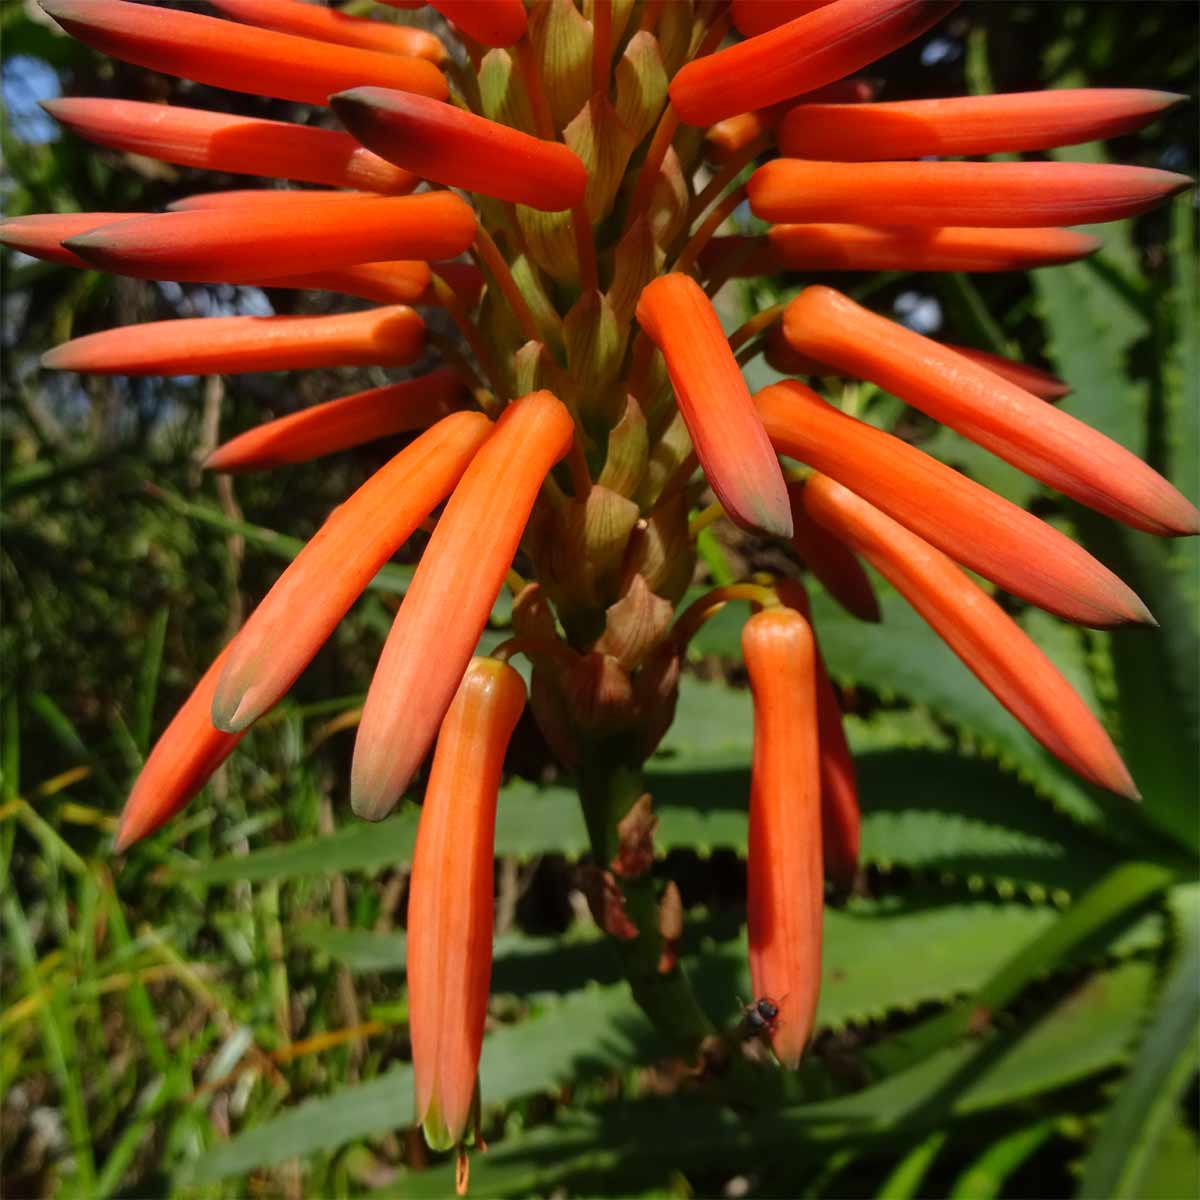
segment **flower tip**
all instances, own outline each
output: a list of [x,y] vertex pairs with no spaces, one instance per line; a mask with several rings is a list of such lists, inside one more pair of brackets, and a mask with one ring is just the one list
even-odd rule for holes
[[421,1127],[428,1147],[435,1152],[446,1152],[452,1150],[459,1144],[460,1138],[455,1136],[448,1126],[436,1096],[433,1096],[421,1121]]
[[244,690],[239,694],[237,688],[225,686],[223,678],[215,690],[210,717],[213,726],[223,732],[233,734],[243,732],[261,715],[261,711],[253,704],[250,690]]
[[376,772],[369,781],[360,778],[360,774],[352,770],[351,793],[350,799],[352,812],[359,818],[374,822],[381,821],[391,813],[399,798],[399,793],[387,785],[386,779],[381,779]]
[[43,352],[40,358],[40,364],[44,369],[61,370],[74,370],[70,348],[70,342]]

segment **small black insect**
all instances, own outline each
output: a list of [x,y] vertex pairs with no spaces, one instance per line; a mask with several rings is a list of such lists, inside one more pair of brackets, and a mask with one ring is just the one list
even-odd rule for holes
[[763,997],[744,1008],[743,1026],[749,1036],[758,1036],[772,1033],[779,1014],[779,1009],[776,1003],[768,997]]

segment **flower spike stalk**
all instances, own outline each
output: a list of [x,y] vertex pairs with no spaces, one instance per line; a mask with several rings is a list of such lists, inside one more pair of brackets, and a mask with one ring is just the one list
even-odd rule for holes
[[1087,506],[1150,533],[1175,536],[1200,532],[1200,513],[1176,489],[1140,459],[1099,432],[950,349],[867,310],[833,289],[812,286],[790,303],[783,317],[783,332],[794,349],[873,382],[1034,477]]
[[494,659],[474,658],[468,666],[440,729],[422,810],[414,854],[408,906],[407,974],[417,1118],[432,1149],[451,1149],[465,1141],[475,1102],[492,962],[494,832],[498,792],[505,751],[525,705],[525,683],[512,667]]
[[1140,797],[1129,773],[1103,727],[1063,677],[1020,627],[946,556],[840,484],[818,473],[807,481],[802,498],[807,512],[835,535],[848,540],[898,589],[987,688],[1043,745],[1085,779],[1130,798]]
[[575,427],[568,411],[549,391],[539,391],[517,400],[503,413],[494,430],[461,479],[443,513],[396,616],[367,695],[355,747],[351,781],[351,802],[355,812],[374,821],[386,816],[401,797],[429,749],[499,593],[539,491],[550,468],[568,452]]
[[747,864],[747,916],[751,976],[755,999],[767,998],[779,1011],[771,1036],[773,1050],[784,1067],[796,1068],[807,1044],[815,1018],[820,985],[823,902],[823,877],[816,669],[816,652],[811,628],[803,616],[790,608],[774,607],[753,615],[743,627],[742,648],[754,703],[754,737]]
[[389,462],[338,508],[287,568],[226,650],[226,665],[213,698],[212,717],[215,727],[233,733],[247,728],[282,697],[384,563],[454,487],[493,429],[483,414],[463,412],[446,417]]
[[[120,822],[121,849],[179,812],[260,716],[282,697],[376,572],[418,528],[429,531],[367,693],[350,771],[351,809],[372,820],[391,812],[436,744],[420,825],[409,907],[410,1014],[418,1115],[433,1146],[461,1149],[478,1109],[476,1082],[490,968],[492,835],[503,752],[524,705],[524,686],[502,659],[521,652],[532,662],[531,713],[552,755],[575,774],[591,850],[585,891],[642,1009],[669,1043],[729,1095],[763,1094],[751,1033],[794,1066],[813,1030],[820,974],[822,871],[842,890],[856,884],[860,822],[854,766],[803,588],[793,579],[723,577],[674,616],[702,572],[697,541],[725,514],[751,534],[730,562],[794,562],[858,619],[879,621],[881,608],[860,558],[882,571],[1034,736],[1088,780],[1128,795],[1135,788],[1101,726],[1002,609],[955,564],[1064,619],[1101,627],[1154,620],[1131,589],[1060,530],[909,443],[868,380],[1074,498],[1146,531],[1177,536],[1197,530],[1197,510],[1145,464],[1050,405],[1071,383],[1010,359],[957,346],[952,312],[942,342],[925,340],[805,277],[786,301],[730,318],[723,281],[792,272],[1007,272],[1052,268],[1094,253],[1098,239],[1066,225],[1141,213],[1184,185],[1184,177],[1142,167],[1058,161],[924,161],[934,156],[1018,154],[1136,130],[1175,103],[1167,92],[1101,89],[876,104],[875,61],[927,34],[954,0],[537,0],[433,0],[444,37],[298,0],[212,0],[217,16],[115,0],[43,0],[62,28],[115,57],[197,83],[315,107],[280,120],[129,100],[67,97],[45,105],[70,133],[117,152],[256,180],[257,186],[205,192],[190,178],[156,183],[167,212],[42,214],[3,221],[0,241],[59,268],[103,268],[129,277],[261,287],[260,301],[289,313],[297,290],[321,290],[322,314],[162,320],[80,336],[45,355],[46,367],[114,375],[196,375],[370,366],[375,377],[232,437],[208,457],[209,470],[244,471],[310,460],[404,433],[411,442],[334,511],[210,668],[147,758]],[[717,1030],[678,962],[683,906],[673,884],[664,893],[646,761],[672,724],[690,636],[730,600],[754,605],[742,639],[755,713],[747,916],[757,1025]],[[741,367],[760,354],[782,373],[847,379],[844,413],[795,380],[750,395]],[[501,587],[513,590],[513,633],[492,660],[473,658]],[[751,238],[727,226],[745,197],[769,226]],[[804,465],[785,476],[778,454]]]

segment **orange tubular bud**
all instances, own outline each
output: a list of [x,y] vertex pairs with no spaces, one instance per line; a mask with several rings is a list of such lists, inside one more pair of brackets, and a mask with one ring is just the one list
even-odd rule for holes
[[460,197],[446,191],[402,197],[287,205],[276,212],[267,207],[194,209],[127,219],[68,239],[67,248],[102,269],[136,277],[203,282],[256,283],[274,276],[293,274],[300,263],[310,272],[385,259],[420,259],[452,257],[469,248],[476,231],[475,213]]
[[693,279],[678,272],[658,277],[642,290],[635,316],[644,331],[662,351],[677,401],[699,460],[709,482],[729,516],[742,527],[784,537],[791,536],[792,526],[786,488],[776,455],[756,413],[750,394],[711,302]]
[[745,37],[752,37],[769,31],[827,5],[832,0],[733,0],[731,8],[732,24]]
[[746,186],[753,213],[766,220],[784,222],[845,221],[862,224],[878,221],[881,211],[895,225],[953,225],[1003,228],[1049,226],[1111,221],[1142,213],[1193,183],[1189,177],[1158,169],[1106,164],[1062,162],[923,162],[840,163],[781,158],[759,167]]
[[446,49],[439,39],[425,30],[362,18],[310,3],[302,3],[297,0],[209,0],[225,16],[250,25],[322,41],[392,54],[423,58],[439,65],[447,58]]
[[193,194],[173,201],[165,207],[170,211],[191,211],[200,209],[265,207],[279,209],[291,206],[302,206],[320,203],[334,203],[384,198],[377,193],[349,190],[332,191],[311,189],[289,190],[270,188],[247,188]]
[[[969,359],[1044,400],[1054,402],[1071,393],[1071,387],[1047,371],[1000,355],[950,343],[943,343],[947,348]],[[774,325],[768,334],[764,355],[768,364],[782,375],[811,375],[827,377],[845,377],[845,372],[831,364],[824,363],[796,351],[787,340],[781,325]]]
[[1017,271],[1075,261],[1092,253],[1101,245],[1098,239],[1077,231],[1055,228],[1002,229],[963,227],[877,227],[848,224],[786,224],[773,226],[766,234],[772,258],[772,270],[855,271],[915,270],[980,272]]
[[354,296],[383,304],[402,304],[425,303],[432,274],[428,262],[398,260],[389,262],[367,263],[308,274],[273,277],[261,281],[261,286],[275,288],[324,290]]
[[765,33],[685,65],[669,84],[670,99],[682,120],[693,125],[707,125],[742,112],[761,108],[810,92],[862,68],[917,37],[957,6],[957,0],[834,0],[820,8]]
[[1143,530],[1160,535],[1182,535],[1200,532],[1200,513],[1173,486],[1138,457],[1089,426],[949,348],[871,312],[833,289],[819,286],[807,288],[784,310],[783,334],[798,352],[829,362],[859,378],[868,379],[1034,477],[1095,510]]
[[582,201],[588,180],[585,164],[565,145],[537,138],[454,106],[392,89],[361,87],[330,97],[331,107],[357,139],[383,157],[433,181],[547,211],[557,211],[574,207]]
[[1010,617],[943,554],[843,486],[817,474],[805,485],[803,501],[809,514],[837,536],[848,539],[896,587],[965,664],[1042,745],[1088,781],[1134,799],[1140,796],[1121,758],[1098,720],[1049,660]]
[[1137,129],[1186,97],[1166,92],[1132,89],[1083,88],[944,99],[889,102],[863,107],[817,105],[791,111],[778,128],[778,142],[782,155],[796,158],[841,161],[862,161],[919,158],[929,156],[963,156],[1037,150],[1117,136]]
[[527,25],[526,11],[522,0],[429,0],[430,5],[443,16],[454,23],[460,31],[481,44],[491,47],[501,48],[513,45],[525,34]]
[[794,483],[788,485],[793,525],[792,544],[800,557],[829,593],[846,611],[864,621],[875,623],[881,619],[877,598],[869,577],[854,555],[841,540],[832,536],[806,514],[802,501],[803,484]]
[[0,223],[0,243],[33,257],[77,268],[88,269],[92,265],[60,244],[63,240],[113,222],[127,220],[133,213],[93,212],[89,213],[39,214],[11,218]]
[[754,730],[747,868],[748,935],[751,976],[755,999],[768,998],[779,1010],[770,1030],[773,1049],[784,1067],[797,1067],[813,1028],[820,986],[823,905],[824,901],[815,648],[809,623],[793,609],[779,608],[759,612],[745,623],[742,638],[743,655],[753,697]]
[[214,661],[151,750],[133,787],[120,817],[114,845],[119,854],[137,841],[154,832],[185,807],[239,743],[244,735],[221,732],[212,725],[210,714],[213,695],[228,654],[228,646]]
[[1105,627],[1130,622],[1153,623],[1153,618],[1132,590],[1082,548],[1048,524],[899,439],[837,411],[804,385],[788,381],[762,389],[755,398],[762,421],[778,450],[828,474],[955,559],[1019,597],[1078,624]]
[[[822,656],[814,627],[814,641],[820,764],[822,845],[825,874],[844,892],[852,887],[857,876],[861,842],[861,812],[858,798],[856,769],[843,726],[842,709]],[[813,627],[811,609],[805,587],[797,581],[777,581],[776,588],[784,603],[800,612]],[[805,519],[815,528],[821,528],[806,515]]]
[[550,392],[540,390],[515,401],[501,414],[493,433],[476,456],[445,507],[394,621],[367,695],[353,756],[351,800],[355,813],[372,820],[384,818],[401,797],[429,749],[487,621],[547,473],[567,452],[575,430],[569,411]]
[[75,134],[106,147],[177,164],[223,172],[279,178],[382,193],[402,194],[411,192],[420,182],[419,177],[380,158],[344,133],[280,121],[259,119],[197,109],[133,101],[68,97],[43,102],[42,108]]
[[494,834],[498,791],[506,749],[525,705],[525,684],[514,668],[492,659],[472,659],[441,725],[421,813],[413,860],[408,909],[407,967],[409,1016],[417,1115],[431,1148],[449,1150],[464,1141],[474,1102],[492,966]]
[[860,103],[870,101],[875,93],[872,85],[864,79],[853,78],[835,81],[808,94],[756,111],[738,114],[715,123],[706,133],[706,140],[718,161],[725,161],[761,137],[772,132],[793,106],[817,103]]
[[42,355],[42,365],[47,368],[101,374],[145,375],[222,374],[337,366],[401,366],[414,361],[424,346],[424,325],[419,315],[407,307],[397,306],[329,316],[226,317],[169,320],[114,329],[74,339]]
[[330,94],[362,83],[396,87],[443,99],[449,95],[445,78],[433,64],[422,59],[348,47],[272,31],[258,29],[203,15],[116,0],[40,0],[41,7],[75,38],[101,52],[129,63],[212,86],[322,106]]
[[227,649],[225,666],[211,704],[213,725],[228,732],[241,732],[277,703],[301,673],[378,571],[453,488],[491,432],[493,426],[483,414],[463,412],[449,415],[398,454],[337,508],[282,574]]
[[455,371],[444,368],[421,377],[365,391],[313,406],[251,429],[217,448],[205,461],[206,469],[231,472],[266,468],[307,461],[383,437],[427,427],[465,405],[467,387]]

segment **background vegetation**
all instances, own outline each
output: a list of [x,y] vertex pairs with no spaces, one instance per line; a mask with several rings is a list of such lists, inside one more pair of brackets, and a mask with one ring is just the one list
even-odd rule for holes
[[[116,815],[144,753],[227,635],[325,515],[394,445],[232,481],[204,477],[196,463],[218,440],[285,410],[384,381],[383,373],[352,371],[205,379],[88,379],[39,371],[36,355],[53,342],[122,322],[221,312],[318,311],[328,296],[123,281],[5,257],[2,595],[5,600],[0,871],[4,873],[0,1081],[4,1191],[8,1196],[448,1195],[452,1176],[413,1133],[404,982],[404,907],[416,805],[374,828],[348,815],[349,713],[360,699],[407,575],[402,562],[377,582],[293,691],[182,816],[119,862],[109,852]],[[528,718],[515,739],[498,825],[497,957],[482,1077],[489,1153],[473,1157],[473,1189],[481,1196],[1193,1196],[1200,1178],[1195,1081],[1200,918],[1197,746],[1200,570],[1196,542],[1164,544],[1087,515],[867,387],[848,399],[866,414],[1071,530],[1145,596],[1163,628],[1102,635],[1016,609],[1024,626],[1111,724],[1146,800],[1138,807],[1097,794],[1049,757],[885,587],[881,627],[859,625],[814,595],[823,649],[846,701],[864,803],[864,879],[829,909],[819,1037],[794,1080],[764,1068],[761,1092],[722,1107],[690,1084],[686,1064],[666,1059],[582,906],[575,872],[587,842],[573,795]],[[1104,226],[1105,250],[1087,263],[1021,277],[890,276],[836,281],[953,339],[1046,363],[1076,386],[1067,408],[1146,456],[1193,498],[1200,496],[1200,335],[1193,199],[1128,226]],[[687,909],[686,961],[715,1020],[735,1022],[745,996],[744,857],[751,709],[736,666],[739,616],[728,612],[696,641],[675,727],[652,765],[664,878],[677,880]],[[972,3],[934,35],[877,66],[885,98],[1086,83],[1189,90],[1197,77],[1195,6],[1144,3]],[[56,33],[28,4],[3,10],[6,211],[148,209],[227,180],[91,149],[40,119],[30,99],[56,92],[175,100],[262,115],[287,115],[292,107],[183,84],[101,59]],[[1065,152],[1195,171],[1194,103],[1130,139]],[[703,538],[704,580],[780,560],[720,527]],[[802,282],[782,278],[768,295],[726,292],[730,322]]]

